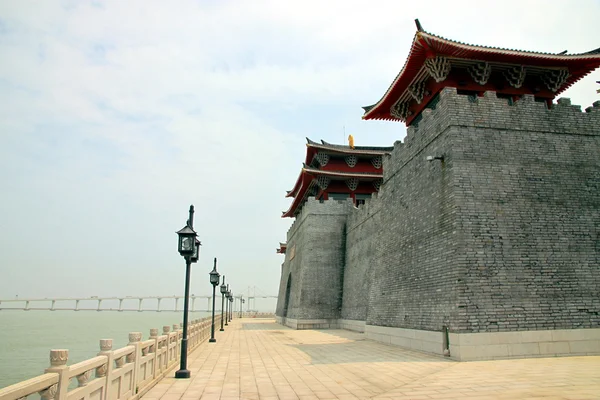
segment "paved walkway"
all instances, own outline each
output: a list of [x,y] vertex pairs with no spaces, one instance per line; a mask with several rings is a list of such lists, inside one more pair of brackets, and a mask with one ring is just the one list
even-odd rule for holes
[[343,330],[310,330],[296,331],[275,324],[273,320],[237,319],[216,336],[218,343],[201,345],[190,357],[188,361],[192,377],[188,380],[163,379],[141,399],[147,400],[286,399],[470,399],[600,399],[600,357],[576,357],[470,362],[457,362],[367,340],[360,334]]

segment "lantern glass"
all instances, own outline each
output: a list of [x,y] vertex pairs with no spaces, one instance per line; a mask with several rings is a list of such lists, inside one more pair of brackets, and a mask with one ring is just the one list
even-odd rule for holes
[[225,294],[227,291],[226,285],[224,283],[220,286],[220,290],[221,294]]
[[178,234],[179,238],[179,242],[178,249],[179,253],[183,256],[189,256],[193,255],[195,247],[195,238],[197,235],[195,231],[187,225],[176,233]]
[[191,261],[192,263],[196,263],[199,259],[199,248],[201,244],[201,242],[200,241],[196,239],[195,241],[194,252],[191,257]]
[[220,278],[220,274],[214,269],[209,273],[210,277],[210,283],[214,286],[218,285]]

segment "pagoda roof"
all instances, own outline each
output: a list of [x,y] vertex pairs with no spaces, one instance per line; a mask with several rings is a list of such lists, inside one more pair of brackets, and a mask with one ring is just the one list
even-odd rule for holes
[[287,242],[280,242],[279,244],[279,248],[276,249],[276,253],[279,254],[285,254],[286,252],[287,246]]
[[[307,148],[311,148],[323,150],[333,153],[346,154],[351,154],[358,155],[356,154],[373,155],[381,155],[390,153],[393,149],[393,147],[359,146],[349,147],[351,146],[345,145],[332,144],[322,140],[320,144],[308,138],[306,138],[307,142]],[[309,164],[311,160],[307,160],[305,164]],[[307,150],[307,156],[309,153]]]
[[[331,155],[332,154],[338,154],[342,156],[353,155],[366,158],[371,158],[385,155],[391,153],[394,147],[358,146],[352,147],[345,145],[332,144],[321,140],[321,143],[316,142],[306,137],[307,142],[306,147],[307,149],[303,168],[300,173],[293,188],[286,192],[286,197],[295,197],[299,190],[302,184],[302,178],[304,173],[304,169],[308,168],[313,172],[322,171],[308,166],[312,164],[314,158],[318,152]],[[347,174],[345,175],[349,178],[354,177]],[[361,175],[360,173],[356,173],[357,175]]]
[[380,179],[383,177],[383,173],[352,172],[340,171],[336,171],[324,170],[311,167],[303,163],[302,173],[307,173],[315,177],[322,176],[334,177],[345,178],[357,178],[361,180],[365,180]]
[[[403,67],[380,100],[373,105],[364,107],[365,112],[362,118],[365,119],[406,121],[408,125],[413,118],[397,113],[393,113],[391,109],[399,102],[411,103],[415,84],[429,79],[431,72],[426,62],[440,57],[449,60],[449,68],[474,66],[478,63],[488,65],[493,69],[498,69],[505,71],[513,67],[525,67],[528,74],[540,76],[549,72],[557,73],[564,70],[562,78],[558,80],[552,77],[554,86],[543,95],[551,99],[600,66],[600,48],[585,53],[569,54],[565,52],[557,53],[547,53],[474,45],[452,40],[424,31],[416,20],[418,30],[414,36],[408,57]],[[452,84],[444,84],[442,76],[435,88],[439,90],[444,86],[451,86]],[[422,109],[425,105],[416,108]]]
[[[324,170],[313,168],[303,164],[300,175],[295,186],[296,191],[293,195],[294,199],[288,210],[283,212],[281,217],[293,217],[296,210],[308,196],[308,195],[315,184],[315,178],[322,176],[326,177],[332,180],[344,180],[354,178],[356,178],[360,181],[375,181],[383,178],[383,172],[379,173],[352,172],[334,171]],[[291,190],[286,197],[290,197]]]

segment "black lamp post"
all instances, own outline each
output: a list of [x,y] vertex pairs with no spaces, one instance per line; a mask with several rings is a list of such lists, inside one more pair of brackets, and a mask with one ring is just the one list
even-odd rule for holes
[[231,323],[232,317],[233,305],[234,297],[233,292],[230,292],[229,300],[231,304],[230,303],[229,314],[229,320]]
[[242,318],[243,314],[243,303],[245,303],[245,300],[243,299],[243,295],[240,295],[240,318]]
[[179,238],[178,245],[178,250],[181,256],[183,256],[186,262],[186,272],[184,302],[183,335],[181,345],[180,368],[175,374],[175,378],[190,378],[190,372],[187,368],[187,337],[188,319],[189,297],[189,291],[191,268],[191,263],[197,262],[199,255],[199,249],[200,243],[196,238],[197,234],[193,229],[193,220],[194,208],[191,204],[189,211],[189,218],[185,227],[177,232]]
[[225,298],[225,294],[227,290],[225,283],[225,275],[223,275],[223,282],[220,287],[220,291],[222,295],[222,299],[221,318],[221,326],[220,331],[224,331],[224,320],[223,322],[224,314],[224,310],[225,304],[224,302]]
[[225,326],[228,326],[228,321],[229,303],[229,298],[230,294],[229,289],[229,284],[227,284],[226,289],[225,297],[227,301],[226,300],[225,309]]
[[217,265],[217,259],[215,256],[214,261],[214,266],[213,270],[209,273],[210,277],[210,283],[212,284],[213,288],[212,314],[211,337],[208,341],[212,343],[217,341],[214,336],[215,326],[214,328],[215,306],[215,291],[220,279],[220,274],[216,271]]

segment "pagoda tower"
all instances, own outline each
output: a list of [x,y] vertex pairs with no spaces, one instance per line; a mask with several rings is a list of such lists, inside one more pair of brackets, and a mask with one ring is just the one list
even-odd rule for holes
[[[417,29],[405,64],[379,101],[365,108],[363,119],[399,121],[407,125],[407,137],[390,148],[364,149],[382,151],[381,170],[372,162],[379,154],[356,154],[361,170],[353,170],[345,160],[355,149],[308,142],[305,164],[293,189],[288,194],[294,201],[284,216],[296,218],[287,235],[276,315],[278,322],[297,329],[337,327],[361,331],[369,339],[464,360],[600,354],[600,108],[600,100],[585,109],[557,96],[600,66],[600,49],[578,54],[537,52],[479,46],[450,40],[424,31],[417,20]],[[372,192],[363,205],[356,206],[361,200],[359,189]],[[348,182],[358,178],[355,191]]]
[[290,208],[283,213],[282,217],[294,217],[301,211],[304,203],[309,196],[321,201],[330,199],[339,200],[350,198],[355,205],[364,204],[365,200],[371,197],[371,193],[378,191],[381,184],[383,175],[382,165],[383,156],[390,153],[393,147],[375,147],[336,145],[325,142],[317,143],[307,138],[306,155],[301,171],[292,190],[288,191],[286,197],[294,198]]

